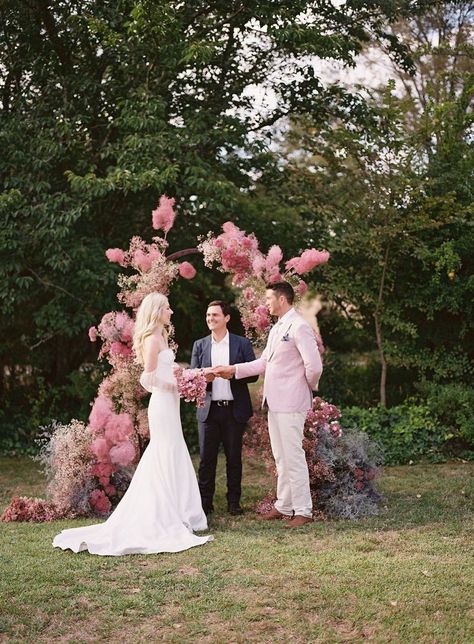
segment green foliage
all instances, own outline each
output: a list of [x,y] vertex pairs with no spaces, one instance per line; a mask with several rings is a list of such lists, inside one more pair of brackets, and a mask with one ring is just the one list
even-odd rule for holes
[[[150,237],[150,212],[164,191],[177,198],[179,213],[169,252],[195,245],[196,235],[216,229],[229,218],[250,231],[258,219],[266,233],[264,244],[272,243],[272,212],[263,214],[250,191],[262,171],[277,172],[276,158],[268,153],[269,127],[286,114],[311,112],[322,118],[336,105],[351,105],[351,95],[341,88],[324,87],[307,58],[310,54],[351,63],[365,42],[383,37],[387,20],[395,17],[382,1],[345,8],[309,0],[274,2],[207,3],[137,0],[55,3],[20,3],[8,0],[2,3],[1,38],[0,176],[3,185],[0,194],[0,332],[5,340],[0,351],[0,393],[11,402],[34,373],[50,392],[67,385],[67,376],[95,358],[84,332],[107,311],[118,307],[115,298],[116,269],[103,256],[108,247],[124,246],[133,233]],[[250,91],[262,83],[277,96],[274,108],[256,110]],[[25,416],[37,394],[36,407],[43,408],[49,395],[53,410],[61,396],[31,388],[22,398]],[[190,326],[179,325],[178,343],[189,343]],[[220,276],[212,281],[214,293],[222,284]],[[293,231],[305,232],[297,224]]]
[[458,445],[474,448],[474,387],[459,383],[439,384],[431,382],[423,382],[418,386],[420,398],[422,398],[439,425],[446,428],[448,439]]
[[[321,379],[318,393],[324,399],[340,407],[357,406],[363,408],[377,406],[379,398],[380,366],[376,352],[351,352],[333,351],[329,349],[324,356],[324,373]],[[414,395],[413,373],[404,368],[393,366],[390,371],[390,376],[387,386],[387,401],[390,406],[400,404],[409,396]]]
[[408,401],[404,404],[389,408],[379,406],[367,409],[356,407],[347,408],[342,410],[341,425],[350,429],[358,429],[365,432],[380,445],[384,453],[384,462],[388,465],[406,464],[410,462],[415,462],[425,459],[435,462],[444,460],[443,449],[450,438],[450,433],[448,428],[439,425],[429,406]]

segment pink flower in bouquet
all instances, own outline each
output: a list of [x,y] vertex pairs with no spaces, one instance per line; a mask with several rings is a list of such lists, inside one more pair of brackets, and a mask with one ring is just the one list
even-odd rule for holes
[[285,266],[287,270],[293,269],[297,274],[302,274],[311,270],[316,266],[325,263],[329,260],[330,255],[328,251],[320,251],[313,248],[305,250],[300,257],[295,257],[287,261]]
[[179,272],[180,276],[186,279],[192,279],[194,278],[196,274],[196,270],[192,264],[186,261],[179,264]]
[[91,450],[95,455],[99,463],[100,462],[105,462],[105,463],[109,462],[109,458],[110,444],[105,438],[99,437],[92,442],[91,446]]
[[104,492],[101,490],[96,489],[91,492],[89,499],[90,504],[97,514],[105,514],[109,512],[111,508],[111,504],[110,501]]
[[112,404],[110,400],[102,396],[98,396],[95,400],[89,417],[89,428],[94,432],[98,432],[104,428],[109,418],[113,413]]
[[119,445],[111,448],[110,453],[110,458],[113,463],[121,466],[125,467],[131,464],[134,460],[136,456],[135,448],[129,441],[125,441]]
[[105,253],[108,260],[113,263],[117,263],[122,266],[126,266],[125,259],[125,252],[118,248],[110,248]]
[[114,444],[118,444],[127,439],[133,432],[133,424],[130,414],[122,413],[117,415],[112,415],[107,422],[105,432],[105,438]]
[[97,339],[97,329],[95,326],[91,326],[88,331],[88,335],[91,342],[95,342]]
[[166,195],[161,195],[158,207],[152,211],[152,225],[154,229],[160,229],[167,233],[173,226],[176,215],[172,207],[175,205],[175,199],[167,197]]
[[204,374],[201,369],[183,369],[177,376],[177,384],[179,395],[187,402],[195,402],[197,407],[200,407],[204,406],[206,396],[207,384]]

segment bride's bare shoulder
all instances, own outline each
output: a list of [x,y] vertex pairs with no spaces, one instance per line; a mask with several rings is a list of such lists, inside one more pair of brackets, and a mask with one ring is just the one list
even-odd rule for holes
[[166,344],[164,339],[161,335],[157,334],[153,334],[144,339],[144,345],[145,351],[150,351],[158,353],[166,348]]

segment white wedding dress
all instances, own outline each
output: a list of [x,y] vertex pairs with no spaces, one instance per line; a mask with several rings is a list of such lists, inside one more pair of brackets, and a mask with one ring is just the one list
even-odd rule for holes
[[53,546],[78,552],[87,549],[91,554],[116,556],[130,554],[145,554],[182,551],[211,541],[213,536],[197,536],[192,532],[207,530],[207,521],[201,505],[201,500],[195,473],[183,436],[179,408],[179,400],[173,370],[174,355],[170,348],[159,352],[156,371],[143,373],[140,382],[147,390],[152,392],[148,409],[150,432],[150,441],[137,467],[128,489],[115,510],[104,523],[95,525],[64,530],[54,538]]

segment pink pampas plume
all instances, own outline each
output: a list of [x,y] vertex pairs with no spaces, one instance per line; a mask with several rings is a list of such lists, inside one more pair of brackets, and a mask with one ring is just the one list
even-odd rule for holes
[[108,260],[113,263],[117,263],[122,266],[125,266],[124,259],[125,261],[125,255],[124,251],[118,248],[110,248],[105,253]]
[[300,257],[295,257],[287,261],[285,266],[286,270],[293,269],[296,273],[301,274],[308,272],[318,265],[325,263],[329,260],[330,255],[328,251],[320,251],[313,248],[305,250]]
[[158,207],[152,211],[152,225],[154,229],[160,229],[167,233],[173,226],[176,215],[173,209],[175,202],[175,198],[170,198],[165,195],[161,195]]
[[186,279],[192,279],[195,277],[196,273],[196,269],[188,262],[186,261],[179,264],[179,272],[180,276]]
[[274,273],[278,272],[278,266],[283,257],[282,249],[277,245],[273,245],[269,250],[265,262],[265,266],[268,273]]
[[117,446],[111,448],[110,453],[110,458],[113,463],[124,467],[130,465],[134,460],[136,455],[134,446],[128,441],[126,441]]

